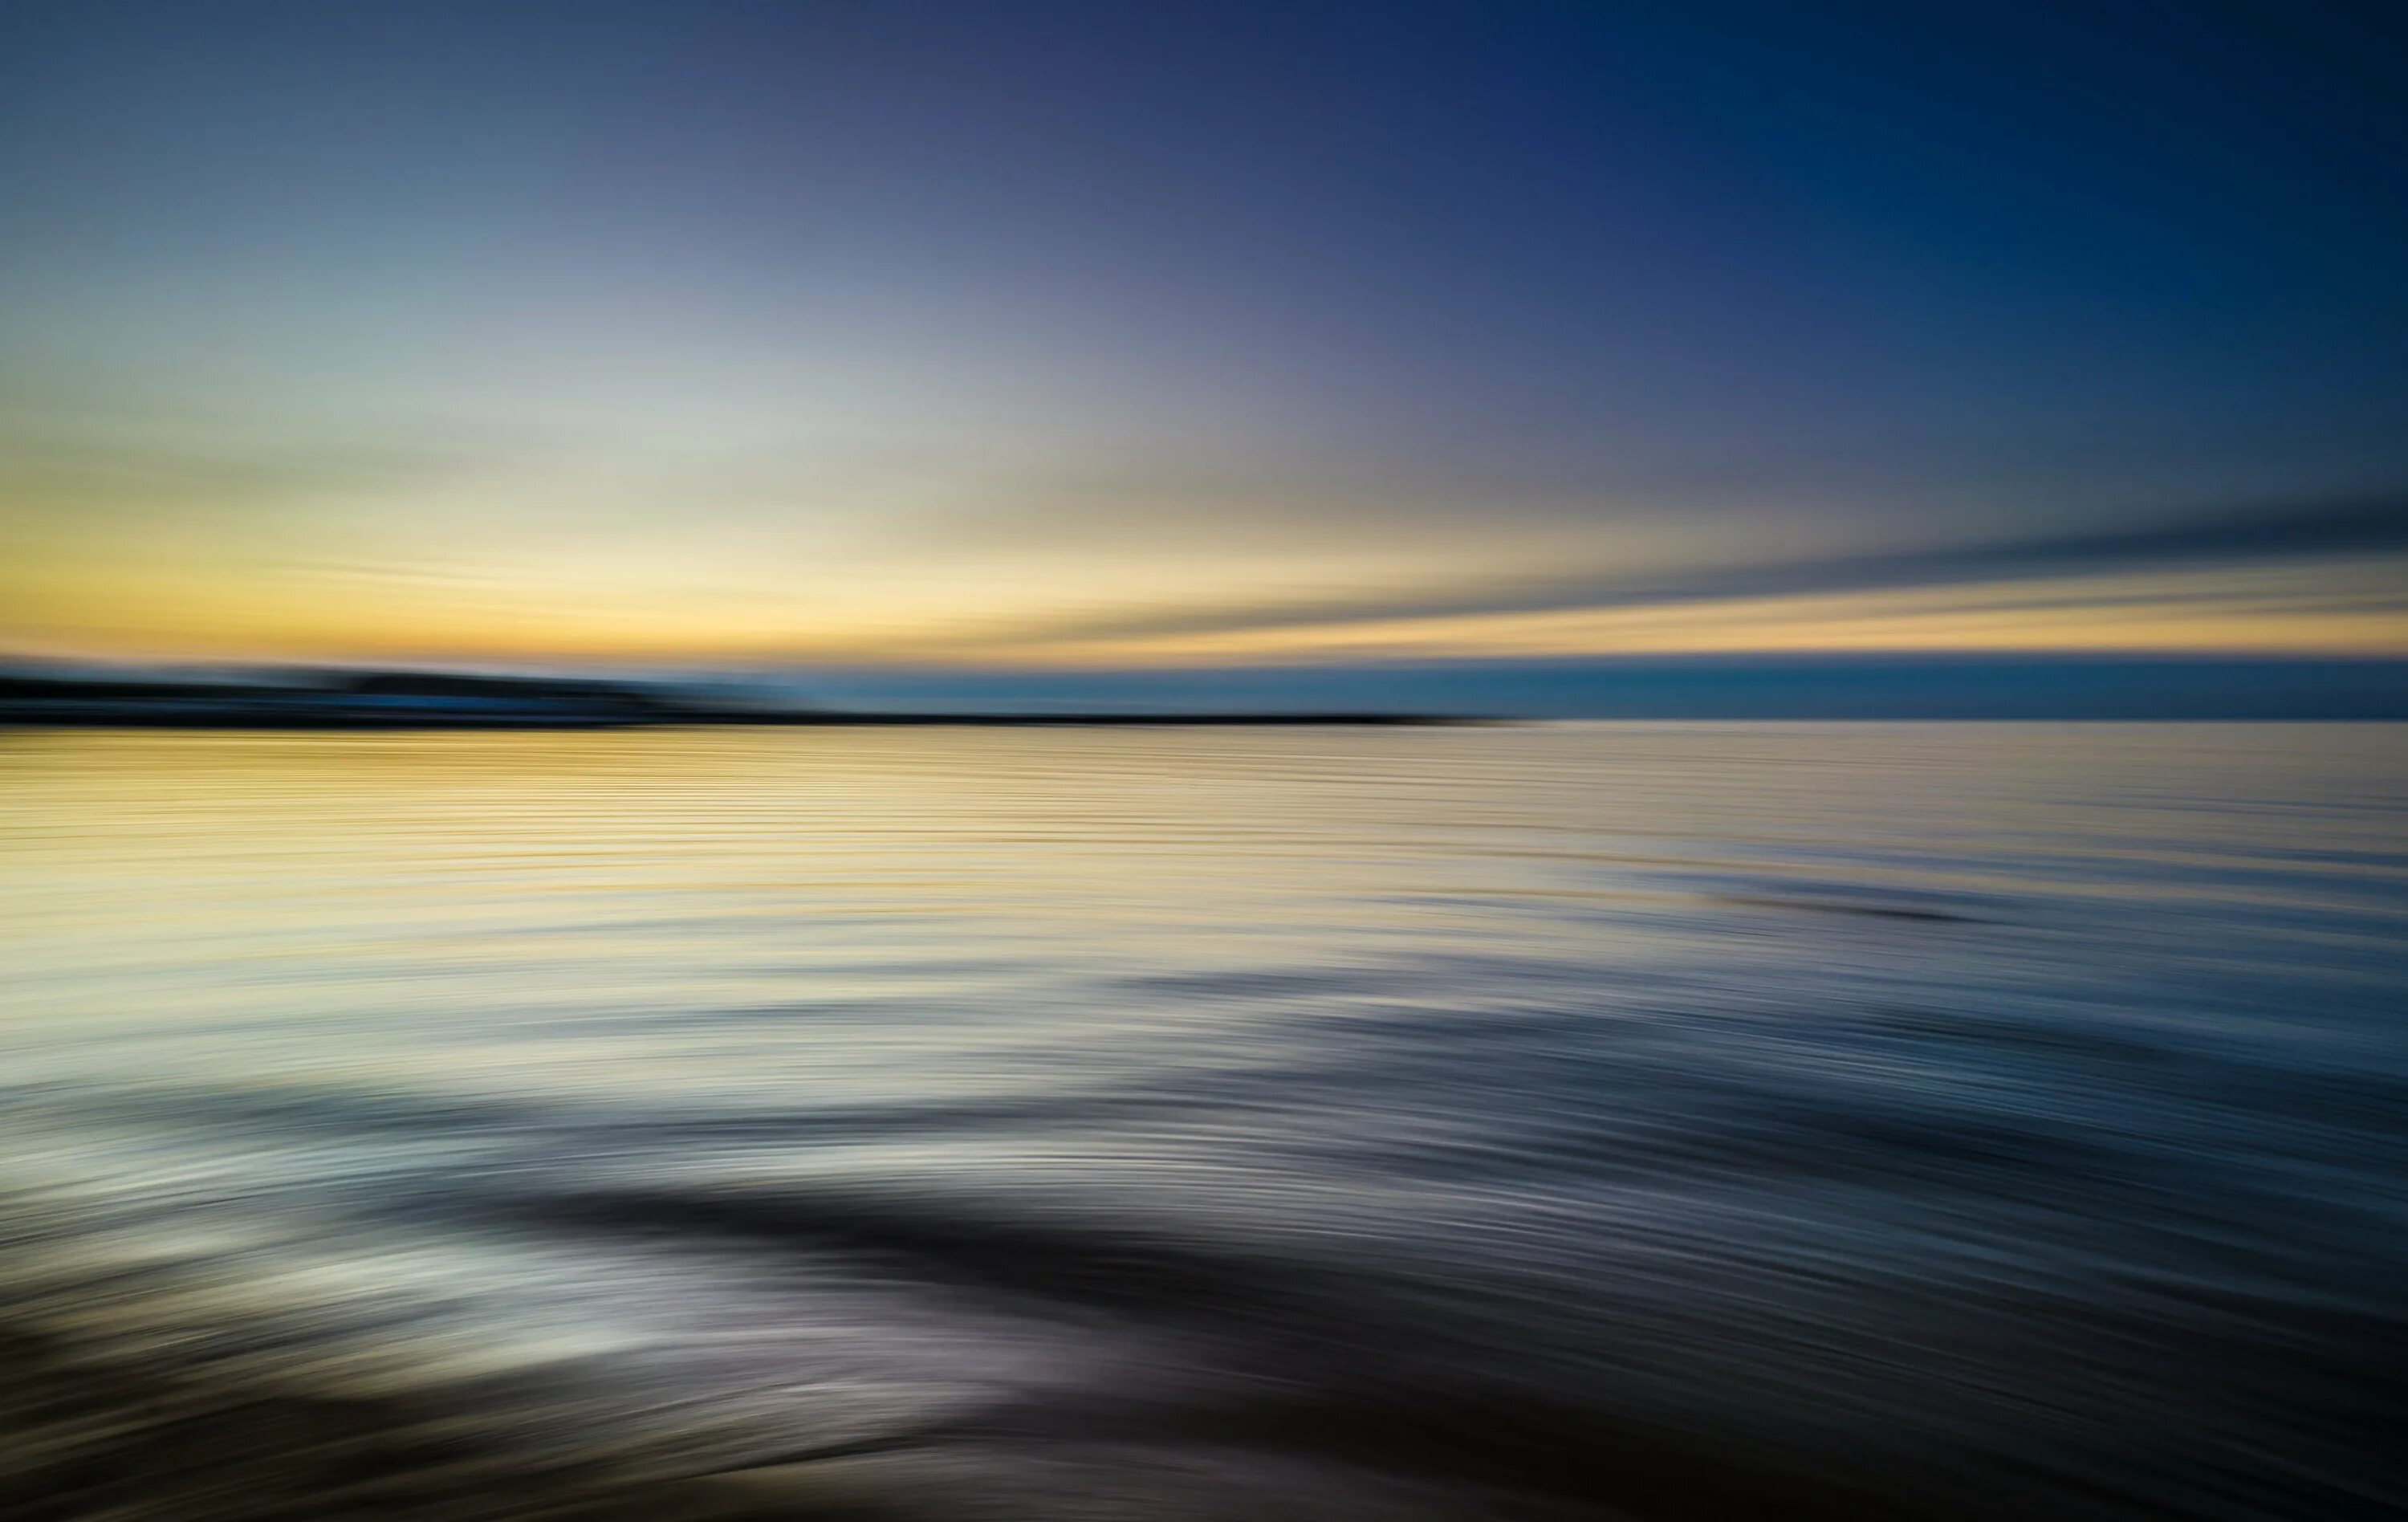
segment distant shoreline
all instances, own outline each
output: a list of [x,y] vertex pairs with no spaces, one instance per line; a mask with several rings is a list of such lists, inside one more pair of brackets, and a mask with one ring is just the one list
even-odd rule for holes
[[573,729],[685,726],[1409,725],[1455,722],[1434,714],[1346,710],[1125,712],[935,710],[882,711],[727,701],[724,696],[666,684],[570,678],[518,677],[417,671],[298,672],[286,681],[172,680],[0,673],[0,726],[348,731],[366,730]]
[[646,718],[395,714],[388,717],[158,712],[101,715],[34,715],[0,711],[0,728],[206,729],[264,731],[516,731],[712,727],[1115,727],[1440,726],[1507,722],[1436,715],[1366,713],[1100,713],[857,712],[772,714],[692,712]]

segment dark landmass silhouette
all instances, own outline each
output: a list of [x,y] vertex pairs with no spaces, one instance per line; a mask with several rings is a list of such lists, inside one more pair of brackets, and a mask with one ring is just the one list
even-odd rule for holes
[[834,710],[764,699],[740,700],[702,695],[670,685],[610,680],[403,671],[291,671],[253,680],[0,673],[0,725],[103,727],[302,729],[581,728],[652,725],[1404,725],[1451,722],[1438,715],[1351,711],[891,711]]

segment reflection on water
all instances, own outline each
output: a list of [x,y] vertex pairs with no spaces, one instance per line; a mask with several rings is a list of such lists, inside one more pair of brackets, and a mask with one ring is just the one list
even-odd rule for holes
[[430,736],[21,735],[0,739],[0,1512],[9,1515],[711,1515],[1089,1517],[2371,1515],[2386,1510],[2408,1386],[2408,731],[2389,726],[1605,725],[1412,731],[815,731]]

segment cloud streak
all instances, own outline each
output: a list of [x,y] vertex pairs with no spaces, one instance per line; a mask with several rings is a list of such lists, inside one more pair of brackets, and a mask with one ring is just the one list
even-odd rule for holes
[[1675,607],[1679,605],[2144,573],[2224,566],[2251,567],[2337,556],[2382,556],[2408,552],[2408,492],[2303,502],[2253,505],[2191,513],[2140,526],[1994,539],[1970,545],[1822,556],[1669,574],[1631,576],[1608,570],[1468,587],[1458,583],[1421,594],[1193,609],[1053,625],[1028,637],[1070,641],[1206,635],[1274,629],[1310,630],[1376,622]]

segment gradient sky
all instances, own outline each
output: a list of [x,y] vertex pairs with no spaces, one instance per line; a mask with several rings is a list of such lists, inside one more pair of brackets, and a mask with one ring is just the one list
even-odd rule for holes
[[2408,47],[2382,7],[791,4],[15,4],[0,8],[0,651],[102,657],[1120,668],[1746,652],[2408,653]]

